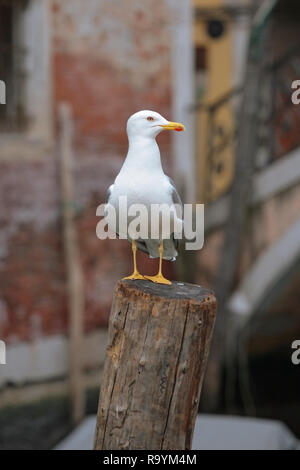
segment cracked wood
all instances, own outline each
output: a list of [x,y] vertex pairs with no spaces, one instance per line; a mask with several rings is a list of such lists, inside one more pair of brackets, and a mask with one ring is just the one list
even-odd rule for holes
[[127,281],[118,281],[115,289],[109,324],[109,338],[100,394],[95,440],[95,449],[144,449],[148,450],[171,449],[190,449],[203,379],[216,312],[216,300],[212,292],[202,287],[190,284],[174,283],[170,286],[154,284],[147,281]]

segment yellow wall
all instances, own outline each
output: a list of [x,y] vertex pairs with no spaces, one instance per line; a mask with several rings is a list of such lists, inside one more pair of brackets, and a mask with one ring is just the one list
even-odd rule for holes
[[[207,104],[213,103],[233,88],[233,81],[232,52],[232,27],[230,22],[230,18],[216,15],[214,17],[226,20],[225,27],[225,31],[221,37],[217,39],[210,38],[206,31],[206,17],[195,18],[194,27],[194,40],[195,46],[201,46],[206,48],[207,52],[207,65],[205,93],[200,101]],[[212,184],[209,191],[207,191],[207,181],[210,176],[207,172],[209,172],[209,163],[207,160],[207,144],[208,140],[207,129],[208,124],[207,119],[207,113],[201,111],[197,117],[197,151],[198,177],[199,199],[203,202],[215,199],[225,191],[231,182],[233,170],[233,151],[229,148],[222,152],[218,156],[218,160],[222,161],[224,169],[221,173],[213,173]],[[232,130],[233,124],[233,115],[230,106],[223,106],[218,114],[218,122],[228,131]],[[194,0],[194,7],[208,8],[211,12],[212,8],[222,6],[223,0]]]

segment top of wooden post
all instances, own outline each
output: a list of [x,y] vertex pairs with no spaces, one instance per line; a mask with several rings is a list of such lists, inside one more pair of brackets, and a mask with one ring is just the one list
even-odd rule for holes
[[213,291],[198,285],[174,281],[173,281],[171,285],[157,284],[147,280],[120,280],[117,285],[119,289],[128,291],[128,295],[140,292],[140,294],[147,294],[152,297],[153,296],[172,300],[170,299],[192,300],[198,302],[210,302],[215,303],[216,301]]

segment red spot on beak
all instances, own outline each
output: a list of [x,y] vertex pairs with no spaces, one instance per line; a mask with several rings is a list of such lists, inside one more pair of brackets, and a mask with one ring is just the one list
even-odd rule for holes
[[174,129],[179,132],[184,130],[183,129],[182,127],[178,127]]

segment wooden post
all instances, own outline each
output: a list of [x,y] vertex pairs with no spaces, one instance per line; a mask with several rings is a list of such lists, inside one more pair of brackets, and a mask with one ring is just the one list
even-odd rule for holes
[[118,282],[115,289],[109,324],[109,338],[100,395],[95,440],[95,450],[140,449],[150,450],[167,449],[190,449],[198,407],[201,387],[204,375],[216,312],[216,300],[212,292],[199,286],[174,282],[171,286],[156,284],[146,281],[123,281]]
[[59,107],[60,129],[60,158],[61,180],[63,204],[63,217],[64,247],[67,277],[70,333],[70,387],[72,403],[72,417],[74,425],[80,422],[84,415],[84,393],[82,381],[82,353],[83,331],[84,298],[83,277],[81,265],[77,233],[74,218],[75,214],[74,203],[73,178],[72,126],[71,108],[67,104],[63,103]]

